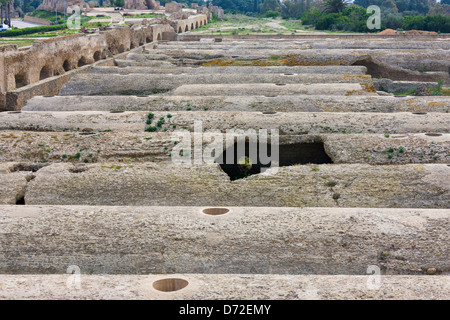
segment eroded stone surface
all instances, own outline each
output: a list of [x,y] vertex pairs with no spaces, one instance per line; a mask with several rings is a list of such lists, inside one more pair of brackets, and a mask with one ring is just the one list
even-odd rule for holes
[[[374,166],[366,165],[304,165],[278,168],[277,174],[270,170],[263,174],[253,175],[247,178],[231,181],[228,175],[220,169],[218,164],[192,166],[164,163],[149,163],[143,164],[127,164],[117,163],[87,164],[76,170],[73,165],[68,163],[54,164],[40,169],[27,186],[25,202],[31,205],[153,205],[157,206],[184,205],[206,205],[213,206],[228,205],[241,206],[308,207],[387,207],[448,208],[450,188],[446,177],[450,174],[450,167],[444,164]],[[8,180],[10,175],[1,175],[2,180]],[[336,183],[335,187],[330,187],[330,182]]]
[[139,110],[160,111],[183,111],[187,109],[205,111],[205,107],[211,111],[242,111],[261,112],[265,111],[286,112],[369,112],[373,113],[404,112],[448,112],[450,108],[450,98],[434,96],[422,97],[407,96],[403,97],[383,96],[352,96],[302,95],[279,95],[272,97],[266,97],[260,92],[255,96],[216,96],[187,96],[164,96],[158,95],[145,97],[127,96],[71,96],[33,97],[23,109],[25,111],[107,111],[114,110],[135,111]]
[[350,299],[379,300],[419,299],[423,300],[448,299],[449,281],[448,277],[430,276],[383,276],[380,288],[367,286],[374,281],[367,276],[294,275],[204,274],[177,274],[170,276],[187,280],[190,284],[183,289],[173,292],[159,292],[152,287],[153,281],[170,278],[166,275],[139,276],[135,275],[82,275],[80,290],[75,286],[68,288],[67,283],[70,283],[70,275],[0,275],[0,299],[118,299],[122,300],[135,299],[143,300],[152,299],[170,300],[174,299],[199,300],[217,299],[230,300],[263,300],[267,299],[284,300]]
[[450,270],[447,244],[449,237],[449,210],[330,208],[225,207],[230,211],[223,215],[206,215],[202,211],[205,207],[138,207],[22,206],[2,206],[0,210],[2,235],[0,273],[65,273],[67,266],[77,265],[83,274],[213,273],[314,274],[364,274],[369,265],[377,265],[384,274],[426,274],[429,268],[435,268],[437,274],[448,274]]
[[[182,30],[199,15],[169,24],[146,27],[153,33],[141,38],[139,28],[124,29],[123,42],[109,46],[118,52],[135,47],[114,60],[66,73],[64,81],[47,80],[45,90],[20,88],[7,98],[20,108],[33,94],[54,95],[66,83],[59,96],[32,98],[21,113],[0,113],[0,298],[205,299],[448,299],[450,171],[448,112],[450,105],[448,97],[395,97],[373,86],[372,78],[389,78],[396,85],[428,82],[449,84],[448,40],[422,37],[413,42],[403,38],[390,39],[359,35],[344,38],[272,39],[252,40],[186,41],[196,35],[180,36],[181,41],[157,42],[135,49],[144,42],[176,37],[171,27]],[[240,176],[217,164],[178,165],[171,162],[171,155],[184,154],[188,160],[193,150],[181,150],[181,132],[193,132],[195,119],[202,122],[202,130],[257,129],[278,129],[286,163],[305,150],[316,155],[298,164]],[[190,282],[186,288],[169,294],[156,291],[152,282],[174,275]],[[78,267],[82,275],[82,290],[72,290],[65,280]],[[381,288],[371,289],[368,284],[374,266],[382,271]],[[206,132],[200,149],[207,150],[212,134]],[[149,125],[157,126],[156,132],[144,132]],[[36,61],[33,71],[43,67],[43,61]],[[154,113],[153,122],[146,124],[148,113]],[[318,151],[303,148],[314,143]],[[223,151],[222,145],[211,160]]]

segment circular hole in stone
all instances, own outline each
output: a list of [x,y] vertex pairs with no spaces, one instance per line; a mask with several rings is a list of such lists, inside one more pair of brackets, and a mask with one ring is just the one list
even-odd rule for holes
[[153,288],[159,291],[168,292],[172,292],[180,290],[186,287],[189,283],[187,280],[176,278],[167,278],[169,279],[164,279],[158,280],[153,282]]
[[277,86],[284,86],[287,84],[283,83],[276,83]]
[[111,110],[110,113],[122,113],[125,111],[121,110]]
[[7,113],[12,114],[22,113],[20,112],[22,111],[10,111]]
[[435,137],[442,136],[442,134],[438,133],[427,133],[424,135],[429,136]]
[[264,111],[266,112],[262,112],[262,114],[271,115],[278,113],[274,111]]
[[428,113],[424,112],[413,112],[414,115],[425,115]]
[[228,213],[230,210],[226,208],[208,208],[201,211],[205,214],[212,215],[222,215]]
[[272,97],[270,98],[275,97],[279,96],[276,94],[275,94],[266,94],[263,96],[268,97]]
[[288,76],[292,76],[295,74],[291,73],[286,73],[284,75]]

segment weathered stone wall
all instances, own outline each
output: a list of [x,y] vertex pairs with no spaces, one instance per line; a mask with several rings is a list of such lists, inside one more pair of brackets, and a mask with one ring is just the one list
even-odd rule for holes
[[[446,210],[337,208],[330,212],[329,208],[278,208],[232,207],[226,216],[213,216],[202,213],[203,207],[170,207],[170,211],[163,207],[69,206],[28,206],[20,208],[9,206],[0,206],[2,229],[0,254],[5,258],[0,261],[0,272],[8,274],[52,273],[65,273],[68,265],[78,264],[85,274],[138,274],[161,273],[231,273],[240,272],[250,274],[347,274],[362,275],[369,265],[379,265],[386,274],[409,274],[420,275],[430,266],[445,274],[450,268],[450,261],[446,256],[446,240],[450,236],[448,214]],[[380,252],[386,253],[392,257],[385,258]],[[413,249],[409,243],[418,243]],[[84,173],[70,173],[74,176]]]
[[[14,92],[20,88],[56,75],[60,75],[77,68],[125,51],[152,41],[163,40],[163,32],[174,32],[169,24],[157,25],[135,27],[126,26],[92,35],[85,35],[81,34],[35,42],[31,47],[18,49],[17,46],[5,46],[0,52],[0,69],[1,73],[0,84],[2,96],[0,100],[0,110],[5,108],[7,103],[6,92]],[[9,103],[20,102],[25,96],[18,99],[13,95]],[[41,89],[37,90],[44,94],[51,94],[46,92]]]
[[317,300],[395,300],[408,299],[433,300],[437,299],[448,300],[448,292],[450,288],[450,282],[434,276],[424,275],[383,275],[383,286],[378,290],[369,289],[367,285],[368,276],[362,275],[308,275],[244,274],[197,274],[172,274],[170,276],[189,280],[189,287],[173,292],[162,292],[155,289],[151,283],[169,278],[167,274],[149,275],[88,275],[82,274],[83,290],[67,290],[67,282],[73,274],[33,275],[0,275],[0,280],[3,285],[0,295],[0,299],[35,299],[40,300],[57,299],[71,300],[75,299],[86,300],[104,299],[125,300],[169,300],[173,299],[192,300],[254,300],[259,299],[282,300],[291,300],[295,299],[306,300],[312,299]]
[[170,13],[176,12],[182,9],[182,6],[178,3],[174,1],[173,2],[167,3],[165,5],[165,12]]
[[149,0],[125,0],[125,3],[124,8],[127,9],[136,9],[143,10],[148,9],[159,10],[160,8],[160,3],[159,1]]
[[181,40],[188,41],[198,41],[203,38],[212,38],[235,39],[247,39],[245,40],[254,39],[256,40],[261,39],[270,39],[274,40],[279,39],[308,39],[312,40],[319,39],[347,39],[364,40],[383,39],[406,40],[426,40],[449,39],[450,35],[448,34],[415,36],[407,35],[383,35],[361,34],[313,34],[275,35],[254,34],[244,35],[222,35],[200,34],[195,35],[187,35]]
[[127,9],[140,9],[138,10],[148,9],[146,0],[126,0],[125,3],[124,8]]
[[61,0],[49,0],[43,0],[43,3],[37,8],[38,10],[55,11],[55,5],[57,11],[63,13],[65,9],[66,9],[72,6],[77,6],[81,9],[90,9],[89,5],[85,2],[81,0],[65,0],[67,1]]
[[186,32],[200,27],[207,24],[208,20],[208,16],[204,14],[200,14],[196,15],[188,16],[187,19],[179,19],[183,17],[178,16],[178,20],[174,20],[170,25],[174,28],[175,32],[180,33]]
[[[126,51],[153,41],[164,40],[177,40],[176,32],[180,33],[194,29],[207,24],[208,16],[204,14],[192,15],[187,15],[176,20],[161,19],[151,26],[145,20],[141,26],[124,26],[107,31],[92,35],[85,35],[81,34],[52,39],[37,41],[30,47],[18,48],[14,45],[0,46],[0,110],[21,108],[27,100],[36,94],[53,95],[55,90],[49,85],[45,85],[41,88],[34,87],[30,90],[16,90],[50,77],[64,74],[71,70]],[[67,80],[58,80],[55,88],[59,89]]]

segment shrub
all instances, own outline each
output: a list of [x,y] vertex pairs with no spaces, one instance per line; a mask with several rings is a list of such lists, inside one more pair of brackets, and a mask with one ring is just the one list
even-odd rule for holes
[[154,126],[150,126],[146,128],[145,131],[150,132],[154,132],[158,129]]
[[315,25],[315,24],[317,21],[322,15],[321,11],[317,8],[315,7],[311,7],[310,10],[306,11],[302,16],[301,19],[303,24],[306,25]]
[[269,10],[263,14],[263,17],[268,18],[275,18],[280,16],[281,15],[280,12]]
[[35,27],[26,28],[15,30],[11,30],[0,32],[0,37],[13,37],[23,35],[32,34],[41,32],[45,32],[61,30],[66,29],[66,25],[55,25],[51,26],[47,26]]
[[347,24],[347,26],[349,22],[347,17],[345,17],[340,13],[330,13],[332,14],[327,14],[319,18],[315,24],[315,28],[318,30],[331,30],[333,25],[343,24]]

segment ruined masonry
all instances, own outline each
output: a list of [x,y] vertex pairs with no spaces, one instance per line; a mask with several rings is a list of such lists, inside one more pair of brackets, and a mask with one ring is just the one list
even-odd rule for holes
[[[448,299],[450,264],[450,102],[447,96],[394,96],[380,89],[380,83],[406,88],[443,79],[445,87],[449,85],[450,39],[429,36],[412,41],[406,37],[350,37],[329,35],[292,38],[288,36],[230,37],[195,36],[182,33],[204,19],[192,15],[191,20],[134,29],[120,29],[124,36],[115,39],[107,31],[96,38],[76,37],[80,50],[51,57],[36,54],[26,69],[12,63],[2,65],[10,71],[4,84],[4,111],[0,113],[0,298],[91,299]],[[204,134],[200,147],[204,153],[212,143],[214,132],[224,133],[231,129],[275,129],[279,131],[280,168],[263,171],[259,157],[247,163],[221,164],[219,160],[234,148],[233,140],[212,154],[212,164],[175,164],[170,160],[174,153],[190,156],[186,150],[180,151],[182,133],[194,133],[194,121],[201,121]],[[70,286],[67,281],[77,269],[81,272],[81,288]],[[369,286],[370,278],[378,269],[381,274],[381,286]],[[4,51],[1,59],[19,58]],[[247,151],[255,141],[246,142]]]

